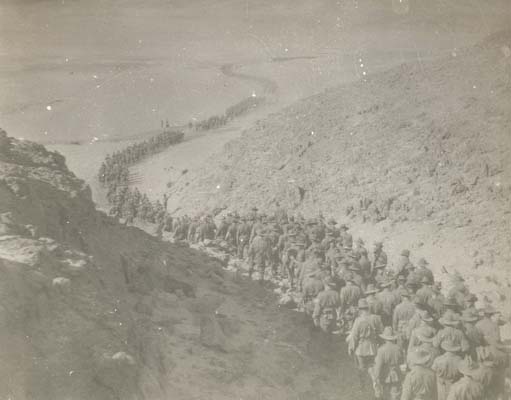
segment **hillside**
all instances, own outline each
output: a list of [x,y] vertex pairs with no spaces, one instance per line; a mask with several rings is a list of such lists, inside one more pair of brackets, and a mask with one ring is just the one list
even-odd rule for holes
[[484,278],[485,285],[478,287],[491,297],[509,298],[508,266],[511,261],[511,214],[509,200],[511,191],[511,31],[493,35],[475,47],[455,51],[443,59],[405,64],[382,73],[370,75],[354,84],[343,85],[299,102],[279,113],[270,116],[245,132],[240,139],[230,143],[198,173],[193,173],[173,189],[174,197],[171,201],[181,205],[180,213],[225,206],[243,210],[253,205],[271,209],[275,202],[308,215],[321,211],[326,215],[334,215],[353,226],[354,234],[369,239],[384,239],[391,258],[395,260],[401,249],[409,247],[418,258],[421,254],[433,262],[436,272],[455,269],[474,277],[470,284],[482,283],[477,276]]
[[341,387],[349,398],[363,398],[367,395],[345,390],[354,378],[351,372],[339,373],[350,362],[342,359],[345,349],[338,343],[323,346],[320,338],[311,336],[303,315],[279,309],[274,298],[265,289],[223,269],[218,261],[187,247],[160,242],[136,228],[124,226],[94,209],[88,187],[67,169],[63,157],[37,144],[12,139],[0,132],[0,398],[53,400],[206,399],[305,399],[320,390],[324,399],[337,399]]

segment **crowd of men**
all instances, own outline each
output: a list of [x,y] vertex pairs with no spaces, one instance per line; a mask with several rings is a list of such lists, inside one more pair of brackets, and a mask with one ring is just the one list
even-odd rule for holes
[[316,218],[305,219],[302,215],[290,216],[279,206],[271,216],[261,213],[255,208],[245,215],[229,213],[216,222],[212,215],[192,218],[182,217],[173,221],[172,230],[176,239],[192,242],[212,242],[216,240],[226,243],[234,256],[247,261],[251,277],[255,272],[262,283],[267,276],[285,281],[290,291],[301,293],[301,307],[311,318],[315,327],[328,334],[345,334],[349,354],[354,360],[358,369],[361,386],[371,384],[376,398],[410,400],[507,400],[506,377],[509,362],[507,349],[500,336],[501,315],[488,303],[477,309],[478,298],[468,290],[461,275],[452,275],[452,288],[445,294],[440,282],[436,281],[427,261],[423,257],[413,263],[409,249],[403,249],[398,261],[390,266],[382,242],[377,242],[369,252],[361,238],[354,241],[347,225],[340,225],[333,219],[326,220],[321,214]]

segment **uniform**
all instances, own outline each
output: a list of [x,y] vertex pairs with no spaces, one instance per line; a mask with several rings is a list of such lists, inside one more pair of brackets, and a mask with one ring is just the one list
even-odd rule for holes
[[369,309],[371,313],[379,316],[382,317],[383,313],[383,304],[378,298],[373,295],[371,295],[366,297],[366,299],[369,305]]
[[419,266],[414,270],[413,274],[419,282],[424,278],[427,278],[430,283],[434,283],[434,276],[432,271],[424,266]]
[[403,363],[403,354],[400,347],[396,344],[391,342],[385,342],[378,350],[375,359],[375,364],[373,370],[373,376],[376,381],[382,388],[383,399],[387,400],[398,400],[401,392],[402,374],[399,366]]
[[255,268],[260,272],[260,280],[264,280],[264,272],[268,262],[269,254],[269,248],[267,240],[263,237],[257,234],[252,241],[249,250],[250,265],[249,274],[250,276]]
[[420,336],[434,337],[436,333],[436,329],[431,326],[425,324],[421,324],[420,326],[412,330],[410,334],[408,349],[408,352],[411,353],[423,343],[424,343],[420,338]]
[[430,305],[431,302],[435,294],[431,286],[426,285],[416,291],[416,295],[418,299],[422,304],[426,304]]
[[306,279],[306,280],[303,286],[303,293],[302,300],[304,309],[307,315],[312,315],[315,307],[314,302],[317,296],[324,290],[324,286],[323,282],[319,279],[315,277],[310,277]]
[[451,386],[447,399],[448,400],[486,400],[486,397],[484,397],[484,393],[482,385],[471,377],[465,376]]
[[407,277],[408,275],[414,268],[413,264],[410,262],[409,257],[408,255],[404,255],[402,254],[399,259],[397,263],[395,271],[396,275],[397,276],[401,275]]
[[396,305],[399,303],[394,293],[391,292],[387,286],[384,290],[376,295],[377,299],[381,302],[382,306],[382,320],[385,326],[391,326],[392,324],[393,311]]
[[406,376],[403,383],[401,400],[437,400],[436,374],[432,370],[422,365],[414,365]]
[[378,250],[373,253],[373,259],[372,268],[373,272],[376,266],[387,266],[387,257],[386,253],[382,250]]
[[444,340],[450,340],[455,344],[461,347],[461,352],[468,352],[470,348],[469,343],[464,333],[460,329],[450,326],[446,326],[439,331],[435,337],[433,341],[433,345],[438,348],[439,348]]
[[334,330],[337,319],[337,310],[340,305],[339,293],[332,288],[328,287],[318,295],[313,314],[313,320],[316,326],[318,326],[325,332],[330,333]]
[[461,374],[458,369],[458,365],[463,360],[460,356],[451,352],[447,352],[435,359],[432,366],[432,370],[436,373],[437,379],[437,384],[438,400],[446,400],[452,384],[460,378]]
[[357,358],[359,370],[367,369],[373,362],[377,351],[379,338],[377,337],[383,330],[383,326],[379,317],[371,314],[366,314],[360,316],[355,319],[349,338],[349,348],[353,351]]
[[464,322],[463,326],[463,330],[468,341],[470,347],[469,354],[475,362],[477,358],[476,352],[478,347],[482,346],[484,343],[484,337],[482,333],[476,328],[474,324]]
[[237,254],[239,259],[243,258],[245,250],[248,246],[249,238],[250,240],[251,229],[250,224],[245,221],[238,225],[236,234],[237,240]]
[[407,342],[408,338],[407,333],[407,327],[408,323],[415,313],[416,309],[414,304],[410,302],[408,298],[403,298],[402,302],[398,304],[394,310],[393,315],[392,323],[393,329],[399,336],[398,342],[402,345]]

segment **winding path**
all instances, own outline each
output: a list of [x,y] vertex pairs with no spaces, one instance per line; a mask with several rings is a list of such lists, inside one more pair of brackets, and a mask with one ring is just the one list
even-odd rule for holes
[[278,90],[278,85],[273,81],[268,78],[257,76],[236,72],[236,68],[240,66],[232,63],[221,65],[220,70],[224,75],[232,78],[236,78],[241,80],[253,82],[262,87],[264,94],[269,95],[275,95]]

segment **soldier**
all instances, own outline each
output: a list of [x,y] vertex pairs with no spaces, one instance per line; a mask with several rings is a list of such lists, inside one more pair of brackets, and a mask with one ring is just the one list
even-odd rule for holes
[[164,224],[164,230],[167,232],[172,232],[173,230],[173,218],[171,215],[167,214],[166,215],[166,216]]
[[462,359],[458,353],[461,351],[461,347],[450,340],[444,340],[441,346],[445,353],[435,359],[432,366],[432,370],[436,373],[438,400],[446,400],[452,385],[455,382],[461,377],[461,373],[459,372],[458,367]]
[[380,285],[382,291],[376,295],[378,299],[382,304],[383,308],[382,319],[384,326],[392,326],[393,310],[402,299],[397,300],[395,293],[391,292],[390,288],[394,282],[392,280],[388,279]]
[[[431,368],[434,361],[437,357],[441,355],[441,350],[433,346],[432,342],[433,342],[435,335],[435,331],[428,329],[420,330],[416,332],[417,343],[421,343],[418,347],[414,349],[414,351],[419,350],[427,351],[431,356],[430,361],[425,365],[429,368]],[[410,363],[408,359],[407,360],[409,366]]]
[[384,328],[383,332],[379,337],[385,341],[378,349],[375,359],[375,364],[371,374],[373,378],[375,391],[375,397],[385,400],[399,400],[401,392],[402,375],[400,367],[403,363],[403,354],[401,349],[396,343],[397,338],[393,333],[392,328],[389,326]]
[[366,289],[364,295],[365,293],[367,303],[368,303],[371,313],[377,315],[381,317],[383,313],[383,305],[381,301],[375,296],[378,291],[375,286],[376,285],[370,284],[369,284]]
[[396,279],[397,283],[397,286],[393,291],[399,303],[401,301],[401,297],[400,292],[404,291],[408,292],[409,291],[407,287],[406,286],[406,278],[402,275],[398,275]]
[[477,367],[473,362],[469,362],[464,360],[458,364],[458,370],[464,376],[452,385],[446,400],[483,400],[485,399],[482,385],[474,378],[477,377]]
[[454,299],[459,306],[462,307],[464,306],[465,297],[470,293],[464,282],[464,278],[457,272],[452,276],[453,284],[447,295],[448,298]]
[[416,292],[416,296],[420,299],[421,303],[425,304],[430,305],[433,298],[435,294],[432,288],[431,282],[429,278],[426,276],[422,276],[421,281],[422,287]]
[[386,269],[386,265],[382,264],[378,264],[374,267],[373,272],[372,281],[379,285],[385,281],[387,280],[387,275],[385,269]]
[[256,214],[257,215],[252,226],[252,230],[249,242],[249,244],[251,244],[257,233],[257,231],[261,231],[265,230],[266,226],[265,225],[265,218],[263,214],[258,215]]
[[360,299],[358,303],[359,315],[355,320],[351,332],[347,338],[349,355],[356,355],[356,360],[359,373],[360,386],[363,387],[365,382],[364,373],[373,365],[378,346],[378,335],[382,333],[383,329],[381,319],[370,313],[369,306],[365,299]]
[[409,320],[406,328],[407,340],[409,340],[411,336],[411,332],[416,328],[420,326],[422,322],[422,314],[427,312],[427,306],[420,302],[420,301],[421,300],[414,296],[413,303],[415,307],[415,313],[410,320]]
[[316,273],[322,270],[323,265],[324,261],[323,254],[322,250],[318,247],[316,247],[311,250],[310,258],[309,256],[301,265],[301,268],[299,273],[298,280],[299,290],[303,287],[304,278],[310,273]]
[[327,222],[327,225],[325,229],[325,239],[329,238],[334,240],[339,237],[340,233],[338,229],[336,227],[337,223],[334,218],[330,218]]
[[381,242],[375,242],[374,247],[373,255],[372,270],[373,275],[374,273],[375,268],[386,268],[387,264],[387,256],[385,252],[383,250],[383,243]]
[[407,348],[408,342],[407,334],[406,332],[408,323],[415,313],[416,311],[415,305],[410,301],[410,294],[406,289],[401,291],[401,303],[398,304],[394,310],[393,315],[393,319],[392,326],[398,337],[398,343],[403,349]]
[[426,365],[430,362],[431,356],[426,350],[418,349],[409,354],[409,357],[411,365],[411,369],[406,376],[403,384],[401,400],[437,400],[436,374]]
[[410,250],[406,249],[404,249],[401,253],[400,257],[397,263],[396,270],[396,276],[402,276],[406,278],[414,269],[414,267],[410,260]]
[[340,227],[340,237],[342,244],[343,249],[347,249],[351,250],[353,245],[353,240],[352,236],[348,231],[348,226],[344,224],[343,223]]
[[345,330],[350,330],[353,322],[356,316],[357,306],[358,302],[363,296],[363,292],[361,288],[354,282],[353,276],[350,274],[345,276],[346,285],[341,288],[340,295],[340,303],[339,312],[341,319],[341,324]]
[[255,267],[259,273],[259,281],[263,284],[264,278],[264,274],[266,267],[268,263],[269,253],[269,249],[268,242],[264,236],[264,232],[260,227],[255,231],[255,235],[250,245],[249,250],[249,277],[251,277]]
[[445,317],[449,316],[453,318],[457,318],[460,316],[459,309],[460,308],[458,304],[454,298],[450,297],[446,298],[443,304],[445,310],[443,315],[441,316]]
[[473,361],[477,361],[477,350],[480,346],[484,345],[485,340],[483,334],[477,329],[476,324],[479,320],[479,316],[478,312],[471,308],[463,311],[461,318],[463,331],[469,342],[470,347],[469,354]]
[[364,254],[367,256],[367,250],[364,246],[365,243],[364,242],[361,238],[358,238],[355,242],[356,245],[353,253],[361,255]]
[[236,237],[237,247],[237,255],[240,260],[244,258],[245,251],[248,247],[248,243],[250,238],[251,230],[251,226],[247,221],[247,217],[241,217],[241,223],[237,227]]
[[420,258],[418,262],[417,263],[417,267],[414,272],[413,274],[418,277],[419,282],[421,282],[423,277],[426,277],[431,284],[434,283],[434,276],[432,271],[427,267],[430,264],[424,259],[426,258]]
[[230,220],[230,213],[228,213],[226,218],[226,216],[225,215],[221,217],[221,218],[216,234],[215,239],[224,239],[226,235],[231,222]]
[[440,318],[439,323],[444,327],[439,330],[433,342],[433,345],[438,348],[440,348],[443,341],[448,340],[461,347],[461,352],[466,353],[470,350],[470,346],[468,340],[463,332],[460,328],[460,323],[459,319],[450,314],[447,314]]
[[489,346],[482,346],[477,349],[477,358],[479,363],[479,367],[476,374],[474,375],[474,379],[481,384],[483,388],[483,392],[487,400],[496,400],[497,398],[495,383],[495,365],[491,351],[489,350]]
[[329,242],[329,247],[325,255],[325,261],[326,267],[332,272],[330,273],[335,273],[339,268],[338,262],[340,254],[339,250],[336,246],[335,240],[334,242],[333,240]]
[[276,277],[279,263],[279,252],[278,245],[280,235],[278,226],[275,223],[268,231],[266,238],[268,242],[269,248],[269,265],[271,269],[272,275],[274,277]]
[[441,282],[436,282],[432,287],[433,292],[432,296],[429,301],[428,305],[430,306],[434,313],[436,318],[438,319],[444,315],[445,309],[444,302],[446,301],[445,297],[441,294]]
[[258,208],[254,206],[253,206],[250,211],[249,216],[248,218],[254,222],[258,220]]
[[281,224],[283,224],[287,222],[287,213],[284,207],[283,208],[277,200],[276,204],[276,209],[274,214],[275,216],[276,221]]
[[371,263],[368,257],[367,252],[368,251],[361,251],[360,253],[359,251],[360,256],[358,260],[358,264],[359,264],[362,275],[363,276],[365,280],[369,280],[371,277],[372,270]]
[[493,316],[498,313],[490,304],[483,309],[483,318],[475,324],[476,327],[481,333],[487,342],[497,342],[501,340],[499,324],[492,320]]
[[335,329],[337,318],[337,310],[340,306],[340,301],[339,294],[337,290],[336,283],[333,279],[329,278],[325,280],[325,289],[318,295],[313,314],[312,316],[315,326],[320,327],[323,332],[328,333],[332,333]]
[[240,218],[238,214],[234,212],[231,222],[228,227],[225,236],[225,240],[233,247],[237,248],[238,245],[237,240],[237,236],[238,228],[240,224]]
[[[297,271],[301,268],[299,267],[304,261],[304,254],[305,242],[297,238],[295,242],[290,242],[290,244],[286,245],[284,266],[286,270],[287,274],[291,287],[294,287],[295,283],[295,276],[297,275]],[[292,237],[289,239],[292,240]]]
[[434,326],[435,325],[435,321],[432,317],[429,312],[424,310],[419,314],[421,321],[419,326],[411,331],[409,341],[408,349],[408,353],[411,353],[423,343],[420,338],[419,334],[423,337],[434,337],[437,331]]
[[304,282],[303,286],[302,303],[304,311],[308,315],[312,315],[314,311],[315,306],[314,302],[319,294],[324,290],[324,285],[319,275],[319,271],[314,272],[310,272],[307,274],[307,278]]
[[492,384],[493,392],[495,394],[495,398],[500,399],[507,399],[506,394],[506,372],[509,367],[509,356],[507,347],[499,340],[491,340],[489,343],[488,350],[494,363],[494,372]]

